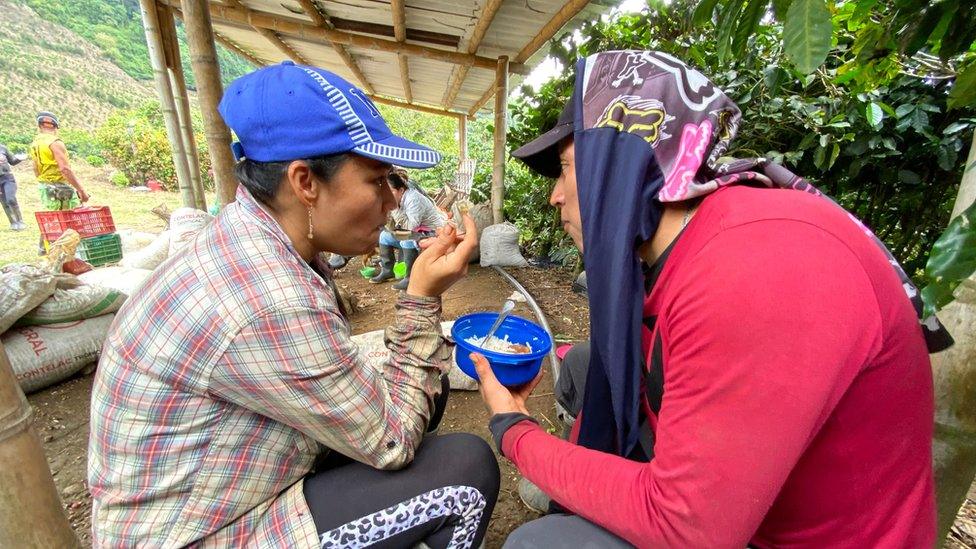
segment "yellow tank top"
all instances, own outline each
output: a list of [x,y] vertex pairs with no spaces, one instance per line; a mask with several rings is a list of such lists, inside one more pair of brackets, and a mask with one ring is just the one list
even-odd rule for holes
[[56,135],[47,133],[38,133],[30,147],[30,156],[39,168],[38,182],[44,183],[63,182],[65,179],[60,170],[51,148],[52,143],[61,139]]

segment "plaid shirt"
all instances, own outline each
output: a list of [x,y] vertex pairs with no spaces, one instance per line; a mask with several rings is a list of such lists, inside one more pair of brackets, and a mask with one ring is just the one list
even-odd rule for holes
[[105,343],[93,389],[89,451],[89,483],[93,499],[93,541],[95,546],[180,546],[317,547],[319,538],[302,493],[303,480],[323,446],[380,469],[397,469],[410,462],[427,426],[441,375],[449,367],[450,349],[440,330],[440,299],[399,296],[394,323],[385,332],[392,359],[381,369],[370,368],[350,339],[350,327],[339,311],[332,285],[301,259],[276,221],[243,189],[233,203],[184,250],[167,260],[121,309]]

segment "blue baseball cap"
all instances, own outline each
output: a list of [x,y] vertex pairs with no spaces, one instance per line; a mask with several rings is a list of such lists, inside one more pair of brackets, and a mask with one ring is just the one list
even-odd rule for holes
[[218,108],[225,122],[237,135],[239,142],[232,145],[237,160],[245,158],[260,162],[287,161],[350,152],[395,165],[412,168],[426,168],[436,165],[442,157],[436,151],[393,134],[372,102],[361,90],[335,74],[320,68],[298,65],[290,61],[265,67],[236,79],[226,89]]

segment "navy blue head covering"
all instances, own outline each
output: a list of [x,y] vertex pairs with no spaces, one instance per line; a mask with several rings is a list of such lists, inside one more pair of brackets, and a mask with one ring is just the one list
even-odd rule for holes
[[586,447],[627,456],[638,442],[640,382],[643,361],[641,344],[643,277],[638,247],[653,237],[661,220],[664,200],[677,188],[686,189],[706,160],[712,160],[726,150],[740,115],[736,106],[704,76],[670,56],[659,52],[617,51],[597,54],[578,61],[573,99],[576,178],[581,215],[590,308],[591,352],[578,442]]
[[[595,54],[577,62],[575,86],[568,108],[554,129],[512,153],[542,175],[559,174],[559,162],[555,147],[571,133],[574,137],[576,180],[581,215],[590,312],[591,350],[578,444],[601,451],[628,456],[638,442],[640,383],[643,362],[641,340],[643,277],[637,247],[655,235],[665,204],[703,196],[723,186],[745,182],[812,193],[830,200],[806,180],[763,158],[724,159],[742,116],[736,104],[699,72],[665,53],[648,51],[613,51]],[[888,256],[917,312],[931,353],[951,346],[952,339],[934,316],[923,320],[920,294],[884,245],[855,217],[850,215]]]

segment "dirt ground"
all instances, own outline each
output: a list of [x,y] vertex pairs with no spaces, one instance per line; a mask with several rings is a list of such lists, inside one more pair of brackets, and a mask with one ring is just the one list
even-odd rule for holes
[[[71,524],[84,546],[90,546],[90,522],[91,500],[85,483],[88,430],[89,398],[93,377],[90,373],[28,396],[36,415],[35,426],[43,442],[47,458]],[[527,268],[509,270],[536,299],[546,315],[558,341],[578,341],[588,337],[588,310],[585,298],[570,292],[571,274],[563,270]],[[469,276],[449,291],[444,297],[444,319],[453,319],[465,313],[496,309],[514,289],[493,270],[473,266]],[[393,313],[394,293],[388,285],[374,286],[362,279],[354,269],[347,268],[339,272],[337,278],[340,284],[356,296],[361,310],[351,316],[354,333],[361,333],[385,327]],[[538,516],[520,503],[517,492],[518,472],[505,460],[500,458],[502,480],[501,491],[488,531],[487,548],[499,548],[509,533],[523,523]],[[488,440],[487,413],[477,392],[453,391],[441,428],[442,432],[473,432]],[[956,524],[943,546],[947,549],[976,548],[976,483],[960,512]],[[530,411],[549,431],[555,431],[552,380],[546,364],[546,376],[529,402]],[[532,313],[526,304],[519,304],[514,313],[532,319]]]
[[[85,481],[90,391],[94,377],[90,373],[28,396],[35,412],[35,424],[71,524],[84,546],[91,546],[90,525],[91,499]],[[571,274],[563,269],[509,269],[535,298],[545,313],[557,340],[578,341],[588,337],[588,310],[585,297],[570,292]],[[497,309],[515,289],[494,270],[473,266],[468,276],[444,295],[444,320],[450,320],[467,313]],[[351,316],[354,334],[384,328],[392,318],[395,293],[388,284],[380,286],[369,284],[357,274],[358,260],[354,264],[338,273],[337,282],[356,296],[360,310]],[[502,481],[501,492],[488,530],[487,548],[500,547],[509,533],[521,524],[538,516],[521,504],[517,494],[518,474],[507,460],[500,459]],[[488,415],[477,392],[453,391],[441,427],[441,432],[473,432],[490,441],[487,425]],[[545,377],[530,400],[529,409],[545,428],[555,431],[552,379],[546,360]],[[527,304],[519,303],[513,313],[531,319],[533,315]]]

